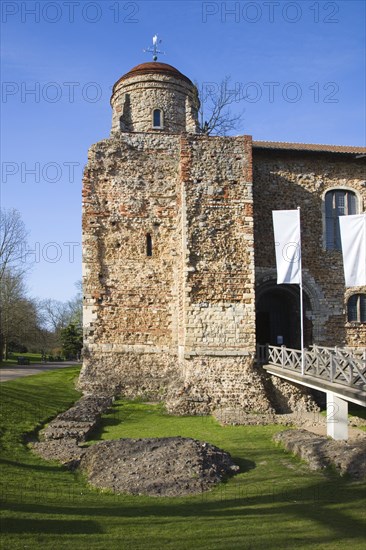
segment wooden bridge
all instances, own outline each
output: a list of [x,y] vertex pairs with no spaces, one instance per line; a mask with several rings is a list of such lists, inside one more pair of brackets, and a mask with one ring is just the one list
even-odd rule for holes
[[301,350],[292,349],[281,346],[259,345],[257,353],[258,361],[268,373],[298,384],[327,393],[327,430],[329,435],[336,439],[348,439],[348,401],[366,407],[366,349],[330,348],[314,345],[307,349],[302,354]]

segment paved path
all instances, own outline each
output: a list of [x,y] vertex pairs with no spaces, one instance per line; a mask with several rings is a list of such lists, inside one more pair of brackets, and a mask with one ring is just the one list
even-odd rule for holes
[[74,361],[65,361],[60,363],[33,364],[29,365],[18,365],[2,367],[0,369],[0,382],[8,381],[23,377],[42,373],[47,371],[51,371],[66,367],[73,366],[80,364],[80,362]]

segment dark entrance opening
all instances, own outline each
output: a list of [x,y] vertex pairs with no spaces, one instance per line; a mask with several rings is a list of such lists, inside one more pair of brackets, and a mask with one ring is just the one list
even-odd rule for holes
[[[285,345],[290,348],[299,349],[301,346],[300,323],[300,302],[299,287],[296,285],[282,285],[279,287],[271,285],[269,288],[259,290],[258,295],[256,318],[256,336],[257,344]],[[305,313],[311,309],[309,300],[305,292],[303,296],[304,302],[304,343],[305,347],[309,346],[312,342],[312,322],[306,318]]]

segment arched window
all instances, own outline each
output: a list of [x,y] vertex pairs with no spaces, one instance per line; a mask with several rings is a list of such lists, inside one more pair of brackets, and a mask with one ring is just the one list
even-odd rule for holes
[[146,255],[149,257],[153,256],[152,255],[152,239],[151,234],[147,234],[146,237]]
[[348,299],[347,306],[347,318],[348,322],[355,322],[366,323],[366,294],[354,294]]
[[161,109],[154,109],[153,112],[153,128],[163,128],[163,113]]
[[357,201],[356,194],[350,190],[340,189],[328,191],[325,196],[325,212],[326,234],[326,250],[341,250],[341,244],[339,222],[339,216],[357,214]]

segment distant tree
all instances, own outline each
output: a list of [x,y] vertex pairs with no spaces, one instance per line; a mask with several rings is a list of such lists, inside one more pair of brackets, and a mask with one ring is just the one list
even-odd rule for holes
[[8,352],[11,347],[16,351],[29,346],[45,353],[53,348],[61,348],[61,331],[73,323],[79,333],[82,329],[82,303],[81,282],[77,282],[78,294],[66,303],[51,299],[40,300],[36,301],[28,296],[25,286],[24,277],[30,265],[24,261],[24,256],[27,234],[25,226],[18,211],[14,209],[1,209],[0,214],[0,359],[8,357]]
[[83,303],[82,288],[82,284],[81,279],[75,283],[76,290],[77,288],[77,293],[67,304],[69,316],[69,321],[75,323],[78,327],[82,327],[82,313]]
[[49,343],[48,347],[52,347],[56,348],[62,346],[61,337],[61,331],[70,324],[73,323],[78,329],[82,330],[82,302],[81,281],[78,281],[75,285],[78,290],[77,294],[70,300],[66,302],[62,302],[54,299],[44,299],[39,302],[39,310],[41,317],[41,324],[45,331],[44,337]]
[[37,325],[37,314],[34,302],[26,296],[24,275],[30,265],[23,261],[24,248],[27,237],[27,232],[19,212],[15,209],[7,209],[1,208],[0,213],[0,357],[8,358],[9,345],[23,346],[26,339],[31,339],[31,332],[35,333]]
[[59,342],[55,338],[55,336],[53,332],[46,329],[41,325],[40,325],[37,332],[36,337],[32,343],[30,347],[34,349],[35,352],[40,352],[44,357],[51,353],[52,350],[56,348],[60,348]]
[[28,345],[37,340],[39,328],[39,319],[36,303],[27,297],[24,281],[22,273],[16,272],[6,269],[3,273],[0,288],[0,358],[8,359],[9,347],[10,343],[17,346],[24,345]]
[[47,298],[39,302],[39,307],[42,318],[43,325],[49,330],[55,333],[55,334],[59,334],[62,328],[65,328],[70,321],[70,313],[68,304],[51,298]]
[[227,76],[219,83],[206,83],[200,87],[199,96],[200,103],[199,116],[200,130],[202,134],[223,136],[234,130],[239,130],[243,121],[243,111],[237,114],[233,114],[230,107],[234,102],[238,103],[246,99],[242,94],[241,87],[236,85],[235,89],[231,89],[231,77]]
[[61,330],[61,338],[63,354],[67,357],[80,357],[81,350],[83,345],[82,332],[81,327],[78,327],[75,323],[71,323]]
[[16,269],[23,272],[27,266],[24,261],[20,266],[20,263],[23,258],[24,248],[27,237],[27,232],[19,212],[15,209],[2,209],[0,211],[0,283],[6,270],[12,269],[13,272]]

